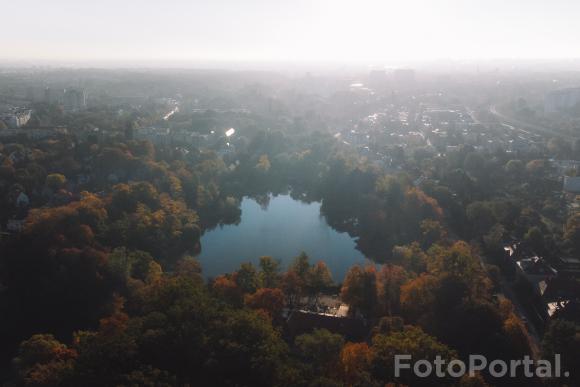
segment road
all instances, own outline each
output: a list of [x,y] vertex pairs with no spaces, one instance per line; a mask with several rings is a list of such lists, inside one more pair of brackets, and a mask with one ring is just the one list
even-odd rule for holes
[[[501,121],[500,122],[508,127],[513,130],[519,130],[525,133],[533,132],[547,136],[554,137],[561,137],[571,141],[575,141],[579,138],[562,133],[556,132],[555,131],[532,123],[526,122],[520,120],[506,115],[499,111],[495,105],[491,105],[488,110]],[[529,131],[523,130],[528,129]],[[516,126],[520,128],[517,129]]]
[[[526,326],[528,333],[530,348],[532,351],[532,357],[535,359],[540,359],[541,351],[541,337],[533,323],[536,319],[531,319],[526,309],[519,300],[513,289],[513,283],[511,282],[500,271],[500,288],[501,294],[511,302],[514,307],[516,315],[523,321],[526,321]],[[488,258],[480,254],[480,262],[484,270],[486,270],[486,263],[488,263]]]
[[507,279],[501,273],[500,278],[500,286],[502,294],[508,299],[509,299],[514,306],[516,313],[520,319],[524,320],[525,317],[526,324],[525,324],[529,334],[530,342],[529,342],[532,352],[532,357],[539,360],[541,352],[541,338],[533,322],[535,319],[530,318],[527,311],[520,302],[513,290],[513,284],[507,281]]
[[179,107],[176,106],[176,107],[166,114],[163,118],[163,120],[167,121],[169,118],[179,111]]

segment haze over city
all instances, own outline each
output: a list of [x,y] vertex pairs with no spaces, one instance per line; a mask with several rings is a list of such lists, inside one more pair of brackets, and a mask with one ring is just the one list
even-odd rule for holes
[[380,64],[397,64],[421,61],[450,60],[531,59],[563,59],[579,57],[577,38],[580,34],[580,26],[576,20],[580,10],[580,3],[574,0],[517,0],[509,1],[419,0],[397,1],[367,0],[355,1],[307,0],[287,1],[270,0],[162,1],[124,1],[25,0],[3,2],[3,15],[25,15],[26,27],[22,28],[20,17],[5,17],[2,23],[3,33],[1,59],[5,61],[38,60],[59,63],[73,62],[86,64],[111,62],[137,64],[141,62],[164,64],[206,62],[326,62]]
[[1,7],[0,36],[0,386],[7,387],[561,387],[580,386],[580,48],[579,0],[293,0],[93,0],[4,0]]

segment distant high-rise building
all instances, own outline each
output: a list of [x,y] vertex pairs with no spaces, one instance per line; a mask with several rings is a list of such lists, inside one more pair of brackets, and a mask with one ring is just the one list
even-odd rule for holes
[[393,79],[395,83],[399,85],[410,86],[414,84],[415,80],[415,71],[412,69],[397,69],[393,71]]
[[54,102],[53,99],[52,95],[52,91],[50,87],[46,87],[44,90],[44,101],[46,104],[50,104]]
[[580,105],[580,88],[568,88],[551,92],[546,96],[545,101],[545,108],[546,112],[557,112],[573,108]]
[[72,111],[72,112],[85,110],[86,106],[86,94],[84,90],[80,89],[66,89],[64,93],[64,105],[65,111]]
[[34,101],[35,99],[35,97],[34,88],[30,86],[30,87],[27,88],[26,93],[26,99],[29,101]]
[[384,87],[387,83],[388,78],[385,70],[380,70],[374,69],[376,70],[371,70],[369,74],[369,86],[376,88],[377,87]]
[[13,109],[11,112],[2,114],[0,116],[0,120],[4,122],[9,128],[19,128],[27,124],[31,117],[32,111],[29,109]]

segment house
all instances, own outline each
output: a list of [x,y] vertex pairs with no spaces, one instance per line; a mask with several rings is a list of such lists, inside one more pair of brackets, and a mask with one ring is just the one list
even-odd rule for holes
[[533,288],[537,295],[542,296],[545,294],[549,282],[553,279],[557,277],[558,273],[557,271],[545,262],[545,260],[536,256],[534,257],[522,259],[516,262],[516,280],[522,280],[528,282]]
[[370,328],[367,324],[367,321],[359,315],[353,317],[349,312],[349,306],[343,302],[338,295],[324,295],[320,294],[314,299],[308,297],[304,297],[299,300],[294,308],[288,309],[283,314],[286,320],[285,327],[285,333],[289,338],[293,338],[298,335],[311,332],[315,329],[325,329],[333,333],[341,334],[349,340],[363,340],[367,337]]

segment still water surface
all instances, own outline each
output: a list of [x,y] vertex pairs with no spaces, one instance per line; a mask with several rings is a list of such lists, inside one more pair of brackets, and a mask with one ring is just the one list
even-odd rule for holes
[[201,240],[202,250],[198,258],[202,264],[204,276],[212,277],[237,270],[242,262],[250,261],[257,265],[260,256],[269,255],[281,261],[283,269],[302,251],[306,252],[313,263],[319,260],[324,260],[332,272],[335,281],[340,282],[350,266],[356,263],[364,263],[365,259],[362,253],[355,249],[355,242],[347,233],[340,233],[331,228],[320,214],[320,203],[307,204],[293,199],[287,195],[272,197],[267,208],[263,209],[254,199],[244,198],[241,204],[241,222],[237,225],[228,225],[206,232]]

